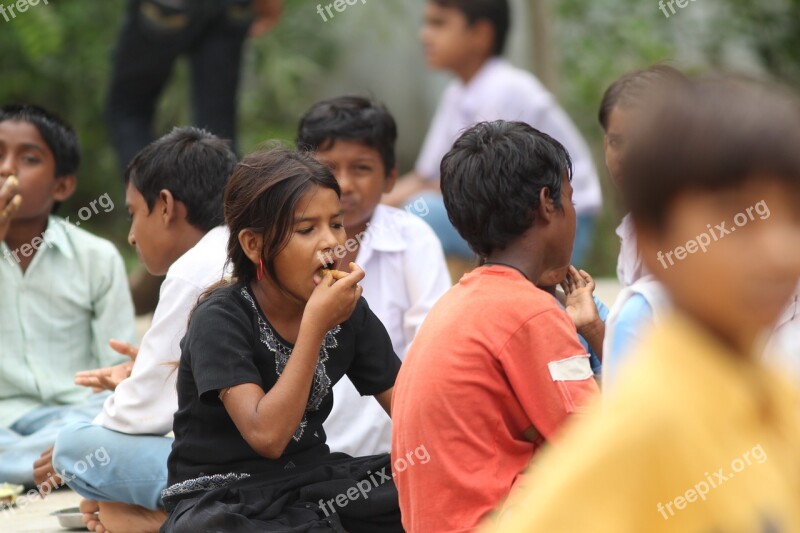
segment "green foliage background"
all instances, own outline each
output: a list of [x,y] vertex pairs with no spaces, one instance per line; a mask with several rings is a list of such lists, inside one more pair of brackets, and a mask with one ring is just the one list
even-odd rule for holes
[[[731,43],[750,54],[760,70],[793,84],[800,82],[800,0],[692,0],[687,7],[667,19],[658,8],[658,0],[560,0],[550,2],[555,16],[556,56],[559,62],[561,100],[594,147],[598,166],[602,169],[602,138],[595,120],[597,105],[606,86],[623,72],[659,61],[676,60],[679,67],[695,70],[726,66]],[[116,161],[102,117],[113,45],[126,2],[119,0],[88,1],[50,0],[7,22],[0,20],[0,103],[23,102],[37,103],[68,117],[80,134],[84,155],[78,192],[62,209],[66,216],[108,191],[117,207],[88,221],[88,228],[115,241],[133,261],[131,250],[125,244],[127,221],[122,204],[123,192]],[[318,0],[287,0],[284,18],[275,31],[262,38],[249,41],[240,102],[240,147],[246,153],[267,138],[291,139],[295,121],[316,88],[341,60],[339,43],[312,15]],[[613,229],[620,215],[613,191],[604,183],[607,201],[588,268],[597,275],[613,275],[617,246]],[[180,62],[159,106],[156,134],[167,132],[172,125],[189,122],[187,66]],[[379,21],[363,20],[364,37],[415,39],[418,20],[405,14],[404,0],[381,0],[387,16]]]

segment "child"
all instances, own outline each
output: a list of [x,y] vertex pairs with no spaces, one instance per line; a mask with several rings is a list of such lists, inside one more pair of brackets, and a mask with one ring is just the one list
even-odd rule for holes
[[[560,143],[524,123],[499,121],[474,125],[459,138],[442,163],[442,190],[447,211],[457,229],[484,264],[463,277],[432,309],[409,350],[396,384],[392,455],[397,463],[411,447],[424,444],[432,461],[396,474],[404,527],[409,533],[471,530],[514,489],[529,462],[544,442],[552,439],[571,413],[579,410],[598,393],[587,353],[578,341],[572,320],[551,295],[536,286],[554,286],[566,278],[575,230],[569,155]],[[596,314],[585,334],[591,338],[603,326]]]
[[[645,335],[647,328],[669,303],[659,283],[649,276],[636,246],[636,239],[631,216],[627,213],[616,231],[621,243],[617,267],[617,275],[623,289],[616,300],[607,322],[607,334],[605,340],[603,375],[604,391],[610,390],[623,359],[629,348]],[[612,183],[618,190],[622,188],[620,165],[626,149],[634,136],[635,124],[639,116],[660,96],[679,89],[687,83],[686,77],[679,71],[667,65],[660,64],[625,74],[609,86],[602,99],[598,115],[599,122],[604,132],[604,146],[606,166]]]
[[[0,283],[4,290],[0,309],[0,481],[31,486],[48,480],[51,447],[60,428],[72,422],[91,420],[100,410],[105,397],[73,384],[74,373],[83,368],[117,363],[121,359],[107,344],[112,337],[130,342],[135,340],[133,309],[122,258],[110,242],[99,238],[55,215],[58,205],[74,194],[81,150],[75,132],[57,116],[41,108],[28,105],[8,105],[0,109]],[[93,203],[111,211],[113,203],[107,193]]]
[[[395,487],[386,473],[388,455],[357,459],[328,451],[323,423],[332,407],[331,387],[346,374],[361,394],[374,396],[388,414],[399,363],[385,329],[360,296],[364,272],[352,262],[351,273],[335,282],[329,270],[320,269],[319,254],[329,254],[346,240],[337,182],[328,169],[307,155],[280,149],[248,155],[236,168],[225,193],[225,217],[231,233],[227,252],[236,281],[216,289],[193,311],[183,347],[177,381],[179,407],[174,421],[175,441],[168,463],[170,485],[162,495],[170,515],[163,531],[188,532],[218,530],[243,532],[270,531],[400,531]],[[380,471],[388,483],[371,483],[371,477]]]
[[[237,159],[228,143],[203,130],[185,127],[178,128],[146,147],[133,159],[126,172],[126,206],[131,218],[129,240],[150,273],[166,276],[152,323],[139,348],[120,346],[121,351],[133,356],[136,361],[129,373],[121,372],[122,381],[116,382],[117,368],[80,372],[75,381],[81,385],[107,388],[114,391],[93,423],[84,422],[64,428],[57,437],[53,462],[57,471],[67,474],[68,486],[89,500],[81,504],[88,515],[99,509],[105,529],[148,531],[148,524],[164,522],[160,493],[167,486],[167,459],[174,439],[163,436],[172,431],[173,414],[177,410],[176,375],[167,365],[180,357],[180,341],[185,333],[189,314],[204,290],[223,278],[228,232],[224,224],[222,193]],[[102,446],[110,457],[110,466],[80,470],[77,466],[85,455]]]
[[[384,106],[357,96],[345,96],[316,103],[301,119],[298,131],[297,144],[299,148],[312,151],[318,160],[330,167],[342,191],[342,206],[348,246],[336,250],[335,258],[345,265],[355,261],[369,274],[362,283],[364,295],[373,311],[388,330],[395,353],[402,359],[428,312],[438,298],[450,288],[451,282],[440,242],[426,223],[402,210],[379,204],[382,193],[391,191],[397,176],[395,153],[396,127],[394,119]],[[358,456],[389,452],[391,447],[391,421],[376,402],[361,396],[346,377],[334,386],[335,405],[324,426],[331,450]],[[413,206],[423,216],[425,204],[421,202]]]
[[511,14],[508,0],[428,0],[425,10],[425,21],[421,36],[428,65],[434,69],[447,71],[458,76],[443,94],[423,145],[413,173],[400,181],[395,192],[386,199],[392,205],[403,205],[422,194],[432,213],[425,220],[432,225],[448,253],[472,258],[470,249],[453,228],[446,215],[439,190],[440,166],[443,157],[463,130],[477,122],[501,119],[523,121],[554,137],[566,147],[574,162],[575,203],[578,215],[576,240],[572,263],[580,264],[589,248],[595,219],[602,206],[601,190],[589,149],[580,133],[552,96],[533,75],[514,67],[502,57],[510,24]]
[[[760,362],[760,339],[765,329],[772,328],[800,278],[800,223],[796,212],[800,196],[800,102],[792,96],[755,82],[725,78],[696,81],[654,109],[635,138],[623,164],[624,187],[645,265],[666,288],[675,309],[638,348],[639,356],[621,371],[618,386],[599,417],[585,420],[532,469],[535,486],[491,531],[514,532],[541,531],[646,532],[771,531],[800,531],[800,432],[795,389]],[[690,243],[716,225],[719,231],[704,252]],[[748,216],[761,201],[770,208],[769,220]],[[681,259],[667,269],[661,267],[658,257],[668,252]]]

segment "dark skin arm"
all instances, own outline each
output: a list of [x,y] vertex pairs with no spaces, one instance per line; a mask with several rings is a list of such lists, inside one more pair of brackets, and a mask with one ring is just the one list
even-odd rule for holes
[[[303,418],[319,355],[320,346],[327,331],[348,319],[354,310],[363,289],[356,284],[364,277],[364,271],[351,263],[352,274],[334,283],[332,276],[327,275],[317,287],[306,305],[295,346],[286,367],[274,386],[266,392],[257,384],[243,384],[220,391],[220,398],[231,418],[245,440],[256,452],[270,459],[276,459],[281,456]],[[306,390],[305,394],[297,393]]]

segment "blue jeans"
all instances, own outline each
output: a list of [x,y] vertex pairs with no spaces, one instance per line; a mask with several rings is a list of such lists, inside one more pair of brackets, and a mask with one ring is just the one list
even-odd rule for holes
[[[152,510],[163,508],[160,493],[167,485],[167,461],[174,439],[160,436],[124,434],[90,423],[78,423],[65,428],[60,432],[56,441],[53,463],[56,470],[63,475],[68,486],[83,497],[94,500],[118,502],[138,505]],[[89,463],[89,457],[95,458],[95,467],[85,468],[79,465]]]
[[67,425],[78,422],[89,422],[98,415],[109,393],[94,394],[84,404],[64,406],[46,406],[31,411],[18,420],[9,428],[0,428],[0,483],[5,482],[24,485],[27,489],[35,486],[33,479],[33,464],[43,452],[53,446],[59,431]]

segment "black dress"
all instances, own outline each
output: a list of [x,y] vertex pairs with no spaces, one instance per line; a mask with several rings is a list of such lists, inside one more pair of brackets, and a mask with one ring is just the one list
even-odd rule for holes
[[[267,392],[277,382],[289,359],[293,346],[275,333],[247,285],[235,284],[217,290],[194,311],[187,333],[181,343],[182,352],[177,381],[179,407],[174,420],[175,441],[168,461],[169,487],[161,494],[170,516],[161,531],[342,531],[342,523],[347,531],[402,531],[388,454],[356,459],[343,454],[331,454],[327,446],[323,423],[333,406],[332,386],[346,374],[362,395],[376,395],[393,387],[400,365],[385,329],[362,297],[350,319],[326,333],[316,368],[304,416],[280,459],[272,460],[259,455],[244,440],[219,399],[218,390],[246,383],[258,384]],[[380,481],[354,498],[341,498],[342,493],[354,494],[353,487],[366,488],[365,480]],[[324,504],[339,497],[339,505]]]

